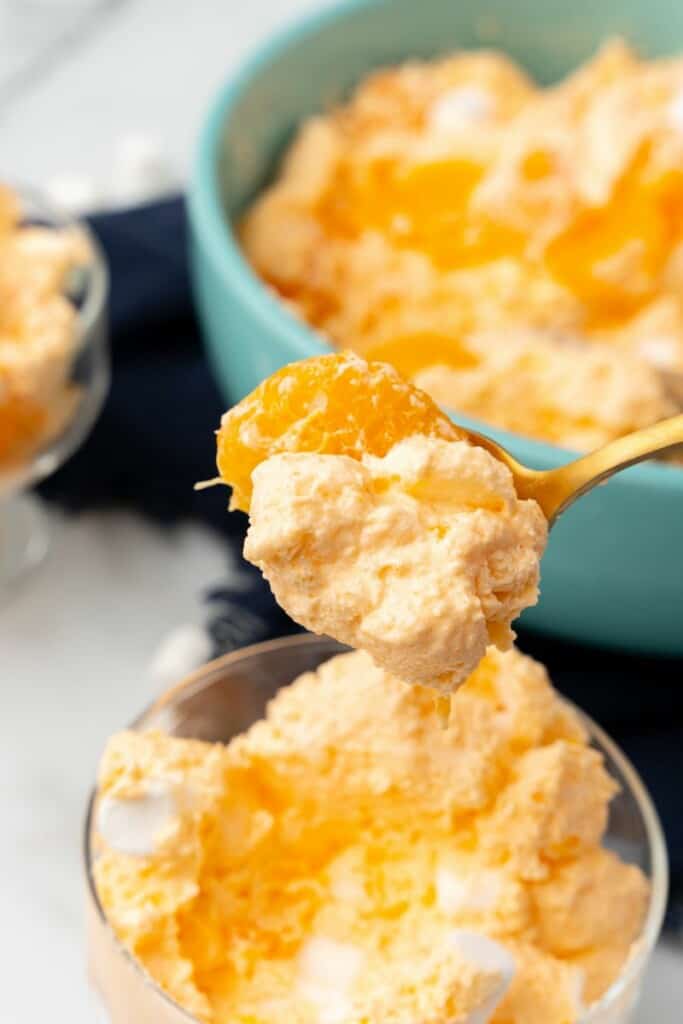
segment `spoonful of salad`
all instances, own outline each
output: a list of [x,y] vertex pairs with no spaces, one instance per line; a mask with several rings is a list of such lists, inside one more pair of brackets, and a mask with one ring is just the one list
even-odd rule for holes
[[251,517],[243,554],[263,571],[280,605],[305,627],[367,651],[378,664],[406,682],[430,686],[448,695],[472,672],[491,643],[505,650],[514,640],[511,622],[538,599],[539,567],[549,528],[575,499],[622,468],[683,442],[683,414],[613,442],[598,451],[550,471],[526,468],[492,440],[454,424],[429,396],[402,379],[391,366],[342,352],[304,360],[277,371],[224,416],[218,436],[219,481],[232,487],[231,508],[246,511]]

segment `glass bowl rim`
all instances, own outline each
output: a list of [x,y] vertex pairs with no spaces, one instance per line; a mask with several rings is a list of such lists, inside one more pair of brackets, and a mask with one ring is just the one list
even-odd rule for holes
[[[651,856],[651,891],[647,914],[632,954],[627,960],[620,974],[599,1000],[586,1008],[576,1024],[599,1024],[601,1015],[613,1008],[622,995],[637,978],[657,943],[665,914],[668,894],[669,873],[666,843],[659,817],[648,791],[632,763],[605,731],[588,715],[562,695],[562,699],[577,712],[588,729],[591,740],[597,741],[614,762],[625,781],[642,817]],[[273,639],[239,648],[208,662],[172,686],[144,708],[131,723],[130,728],[137,731],[148,718],[173,703],[178,696],[198,692],[212,675],[254,655],[267,654],[280,650],[318,644],[329,647],[331,656],[349,649],[331,639],[308,633]],[[172,1007],[180,1019],[190,1024],[198,1024],[198,1020],[182,1007],[160,987],[118,937],[100,901],[92,869],[94,861],[91,844],[92,822],[98,786],[94,784],[88,797],[82,849],[89,896],[96,911],[100,925],[104,927],[115,950],[131,965],[142,982],[163,1002]]]

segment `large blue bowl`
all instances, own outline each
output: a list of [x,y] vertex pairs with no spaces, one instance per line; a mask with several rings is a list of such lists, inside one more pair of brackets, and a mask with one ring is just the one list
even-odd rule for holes
[[[623,34],[649,56],[683,48],[683,4],[665,0],[514,0],[353,0],[300,22],[268,44],[227,83],[216,99],[201,133],[189,198],[192,273],[200,318],[215,372],[228,401],[236,401],[282,364],[328,350],[317,335],[291,317],[253,274],[242,255],[232,227],[235,217],[270,178],[279,154],[302,118],[342,97],[368,69],[410,57],[428,56],[460,47],[492,46],[505,50],[545,82],[562,75],[587,58],[608,35]],[[579,640],[637,650],[683,655],[683,469],[652,463],[633,468],[578,502],[554,528],[544,560],[541,604],[523,614],[523,625]],[[457,416],[459,422],[488,433],[511,450],[520,461],[544,469],[571,459],[572,453]]]

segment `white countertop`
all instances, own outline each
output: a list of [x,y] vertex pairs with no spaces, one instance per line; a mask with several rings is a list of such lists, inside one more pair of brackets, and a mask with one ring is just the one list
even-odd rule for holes
[[[38,4],[8,0],[0,5],[0,173],[37,186],[57,177],[83,173],[107,177],[119,141],[131,135],[147,137],[157,144],[179,179],[185,175],[200,122],[210,99],[229,71],[249,48],[295,14],[323,4],[308,0],[192,0],[53,0]],[[32,28],[38,19],[37,10],[53,25],[53,43]],[[24,67],[35,67],[31,85],[17,70],[16,53],[24,47]],[[71,29],[64,38],[59,34],[60,12],[70,19]]]
[[[126,722],[154,695],[147,667],[162,637],[179,624],[202,621],[201,593],[225,577],[225,557],[216,538],[193,526],[163,532],[127,514],[94,514],[67,520],[53,513],[53,547],[47,561],[0,612],[0,680],[4,697],[0,725],[1,804],[5,824],[0,850],[5,971],[0,1016],[3,1024],[37,1024],[44,1021],[92,1024],[94,1017],[84,978],[81,921],[81,831],[85,799],[105,736]],[[106,178],[119,140],[134,133],[156,141],[175,179],[183,180],[201,112],[227,69],[255,40],[291,14],[312,5],[310,0],[194,0],[63,0],[35,5],[0,1],[0,175],[36,184],[73,174]],[[641,1024],[678,1024],[683,1004],[683,955],[661,946],[649,974]],[[72,18],[69,31],[56,38],[58,12]],[[21,84],[29,59],[33,70],[30,84]]]

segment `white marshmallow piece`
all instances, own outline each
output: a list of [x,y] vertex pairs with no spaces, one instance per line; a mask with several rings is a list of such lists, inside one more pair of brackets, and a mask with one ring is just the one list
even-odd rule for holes
[[434,132],[446,134],[460,132],[473,125],[487,120],[493,113],[493,100],[488,92],[475,86],[455,88],[444,93],[434,104],[429,113],[428,120],[429,128]]
[[638,344],[638,351],[645,360],[657,369],[664,370],[675,368],[678,360],[679,346],[678,339],[672,336],[657,335],[643,338]]
[[500,980],[498,987],[484,1003],[469,1014],[466,1024],[487,1024],[505,995],[513,979],[515,972],[515,962],[510,953],[500,944],[480,933],[462,929],[454,929],[448,932],[448,940],[455,947],[462,957],[486,972],[499,974]]
[[177,814],[177,806],[171,787],[161,780],[151,780],[146,783],[145,792],[137,798],[121,799],[105,795],[99,802],[97,812],[97,831],[105,842],[112,850],[126,855],[142,857],[150,856],[155,852],[157,838]]
[[667,113],[670,124],[679,131],[683,131],[683,87],[675,95],[670,102]]
[[299,955],[299,988],[302,995],[317,1007],[319,1024],[346,1024],[352,1009],[349,997],[350,990],[361,968],[362,954],[358,948],[350,944],[338,942],[321,936],[310,938],[304,945]]

